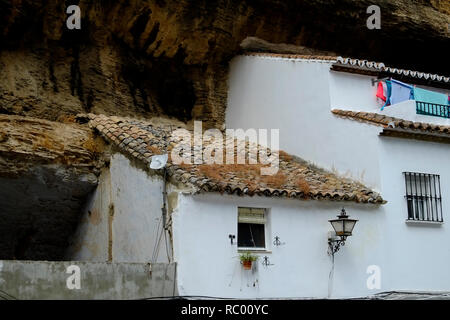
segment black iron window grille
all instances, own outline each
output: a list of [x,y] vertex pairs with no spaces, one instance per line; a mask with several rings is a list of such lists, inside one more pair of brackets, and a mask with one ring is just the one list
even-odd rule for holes
[[446,118],[450,118],[450,106],[448,105],[443,105],[418,101],[416,101],[416,113],[418,114],[434,116]]
[[442,209],[442,203],[440,181],[440,175],[410,172],[404,172],[405,177],[407,209],[408,209],[408,220],[438,222],[443,222]]

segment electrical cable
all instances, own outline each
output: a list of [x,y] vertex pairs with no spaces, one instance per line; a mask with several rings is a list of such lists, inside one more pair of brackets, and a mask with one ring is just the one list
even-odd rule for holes
[[235,299],[223,297],[203,296],[196,296],[185,295],[181,296],[169,296],[151,297],[139,299],[136,300],[144,300],[163,299],[167,300],[176,299],[197,299],[201,298],[206,299],[225,300],[238,300],[240,299]]
[[155,263],[159,255],[159,251],[162,238],[164,233],[164,229],[161,229],[161,234],[160,232],[159,237],[157,241],[155,254],[153,258],[152,256],[152,262]]
[[334,259],[334,253],[331,254],[332,258],[332,266],[329,274],[328,287],[328,298],[330,298],[331,297],[334,274],[334,264],[335,266]]
[[165,245],[166,253],[168,260],[169,264],[171,261],[170,255],[169,253],[167,239],[166,230],[162,231],[164,232]]
[[176,288],[177,272],[177,265],[175,265],[174,268],[174,272],[173,287],[173,291],[172,296],[175,296]]
[[[0,298],[2,298],[4,300],[18,300],[17,298],[0,289]],[[6,296],[7,297],[2,296],[2,294]]]
[[153,249],[151,261],[153,263],[155,263],[156,260],[159,252],[159,249],[158,249],[160,241],[162,234],[162,232],[160,236],[160,232],[162,221],[162,219],[159,219],[159,223],[158,223],[154,247]]
[[152,256],[151,261],[152,263],[155,256],[156,247],[158,242],[159,232],[159,227],[161,223],[161,219],[159,219],[157,226],[156,224],[155,233],[156,235],[155,239],[155,243],[153,245]]

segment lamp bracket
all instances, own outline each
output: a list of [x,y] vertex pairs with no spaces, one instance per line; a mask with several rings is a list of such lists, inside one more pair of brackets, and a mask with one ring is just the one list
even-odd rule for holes
[[342,236],[339,238],[329,238],[328,241],[328,254],[330,255],[334,255],[341,247],[342,246],[346,245],[345,244],[346,237],[342,237]]

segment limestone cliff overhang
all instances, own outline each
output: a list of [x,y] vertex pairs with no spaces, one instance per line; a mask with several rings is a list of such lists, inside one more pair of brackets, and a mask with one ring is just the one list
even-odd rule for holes
[[30,165],[43,164],[62,165],[71,167],[80,172],[91,173],[91,178],[95,180],[95,174],[97,174],[102,166],[101,160],[101,155],[103,152],[103,141],[95,136],[91,130],[74,122],[70,123],[55,122],[36,118],[11,115],[0,115],[0,157],[4,160],[0,162],[0,174],[6,176],[20,175]]
[[63,260],[68,241],[68,237],[73,231],[79,220],[82,208],[88,196],[97,186],[99,173],[103,164],[103,153],[104,141],[85,126],[74,123],[63,123],[12,115],[0,115],[0,259],[55,260]]
[[[172,183],[181,183],[194,189],[195,193],[206,192],[216,192],[240,195],[293,198],[304,200],[312,199],[323,200],[350,201],[364,203],[381,204],[385,203],[382,197],[377,193],[358,182],[343,178],[325,170],[316,167],[299,158],[288,154],[282,151],[279,152],[279,168],[275,175],[261,175],[262,164],[201,164],[175,164],[171,159],[170,154],[176,142],[176,135],[172,134],[176,128],[163,124],[156,124],[148,121],[112,116],[88,114],[79,116],[79,118],[87,118],[91,127],[97,131],[108,141],[115,145],[122,152],[142,161],[148,166],[153,155],[169,153],[169,160],[166,166],[167,174]],[[222,150],[226,150],[226,142],[217,142],[220,144],[214,146],[204,142],[202,146],[203,150],[208,147],[217,147],[222,143]],[[238,152],[236,141],[232,141],[235,159]],[[261,146],[247,144],[247,148],[261,148]],[[272,151],[267,149],[269,156]]]
[[392,77],[402,79],[411,83],[427,85],[444,88],[450,88],[450,77],[442,75],[399,68],[387,66],[382,62],[368,61],[369,60],[337,56],[325,55],[311,55],[289,54],[270,53],[248,52],[244,55],[251,56],[257,56],[269,58],[273,58],[294,60],[331,63],[331,70],[362,74],[380,77]]
[[383,127],[383,131],[379,134],[382,136],[387,136],[403,138],[409,138],[427,141],[446,143],[450,143],[450,126],[446,125],[442,125],[420,122],[411,121],[376,113],[334,109],[330,112],[339,117],[367,123],[373,125]]

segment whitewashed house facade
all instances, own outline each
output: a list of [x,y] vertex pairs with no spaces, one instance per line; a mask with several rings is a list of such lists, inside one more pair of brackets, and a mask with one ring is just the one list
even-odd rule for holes
[[[153,170],[148,167],[152,155],[169,152],[172,145],[171,129],[139,120],[88,114],[89,124],[111,144],[111,164],[100,176],[101,182],[85,210],[84,216],[67,255],[74,260],[133,262],[177,262],[176,290],[179,295],[237,298],[339,298],[367,296],[386,291],[437,292],[450,291],[450,230],[447,225],[450,199],[450,129],[447,118],[430,120],[433,126],[424,124],[429,117],[408,114],[402,118],[416,122],[406,122],[392,117],[395,105],[380,114],[371,80],[373,76],[331,70],[347,64],[328,57],[300,57],[251,54],[235,58],[231,65],[226,128],[280,128],[280,148],[288,153],[280,153],[280,169],[274,177],[261,177],[250,164],[240,166],[176,165],[169,160],[165,170]],[[432,211],[408,207],[406,186],[417,179],[407,173],[421,173],[424,185],[433,181],[440,189],[429,194],[438,206],[432,214],[432,221],[419,221]],[[328,254],[331,226],[328,220],[339,214],[342,208],[358,221],[352,235],[333,257]],[[238,254],[249,250],[259,256],[251,270],[243,270]],[[409,193],[413,202],[420,193]],[[251,231],[251,245],[247,228]]]
[[[417,291],[448,291],[450,287],[450,271],[447,267],[450,261],[450,230],[446,222],[450,209],[450,177],[449,118],[416,114],[416,101],[411,100],[387,107],[381,112],[382,103],[376,97],[376,79],[390,77],[438,92],[448,93],[449,78],[399,69],[388,68],[381,64],[343,58],[261,54],[249,54],[235,58],[231,67],[226,124],[228,128],[280,128],[280,148],[324,168],[361,182],[379,192],[388,203],[360,218],[350,245],[340,254],[337,268],[345,268],[345,264],[358,256],[350,252],[364,243],[376,241],[380,252],[363,251],[373,264],[380,266],[383,276],[382,291],[396,290]],[[406,182],[408,173],[432,174],[437,176],[422,176],[422,179],[439,179],[440,190],[423,192],[423,196],[429,196],[431,192],[441,198],[433,212],[443,215],[417,219],[438,221],[412,221],[408,214]],[[375,219],[374,226],[364,230],[361,222]],[[362,293],[354,287],[350,291],[357,294]],[[358,280],[349,282],[359,285]],[[335,284],[335,293],[339,290]]]

